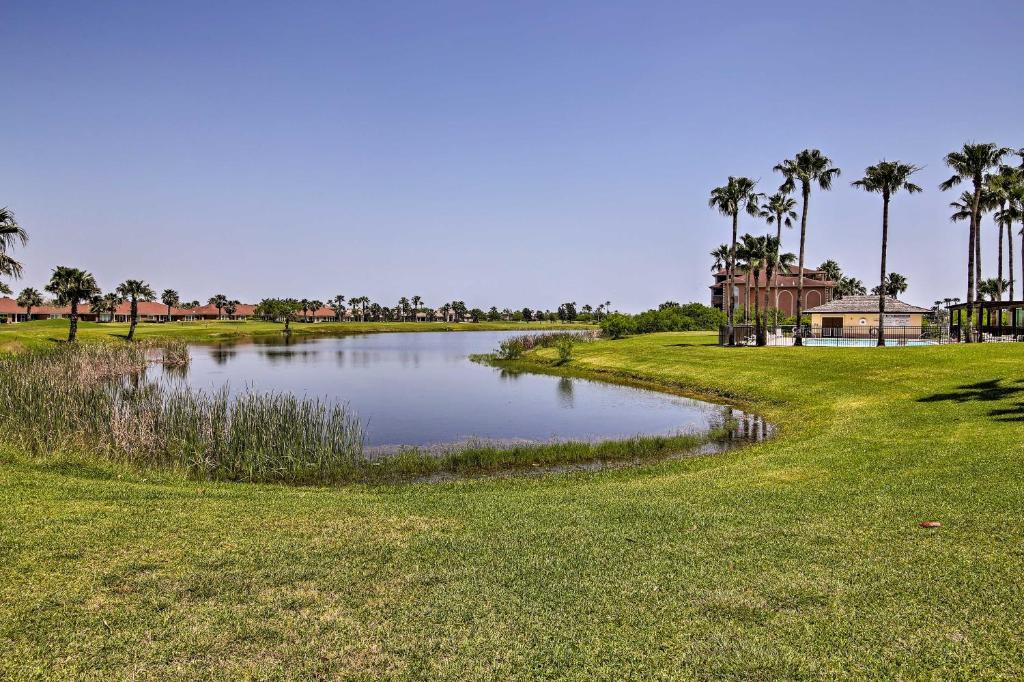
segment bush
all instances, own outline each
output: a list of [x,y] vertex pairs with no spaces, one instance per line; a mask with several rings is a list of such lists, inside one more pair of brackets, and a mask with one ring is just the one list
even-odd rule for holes
[[576,339],[571,335],[560,335],[555,344],[558,352],[559,360],[559,364],[563,364],[569,361],[571,358]]
[[514,360],[519,358],[526,350],[526,345],[522,336],[517,336],[505,339],[500,342],[499,347],[496,352],[499,359],[506,360]]
[[697,303],[690,303],[682,306],[674,303],[669,303],[633,316],[616,313],[608,316],[603,320],[601,325],[604,335],[617,338],[634,333],[642,334],[669,331],[714,330],[726,322],[726,316],[721,310]]
[[629,334],[634,333],[636,328],[634,320],[631,316],[619,313],[615,313],[606,316],[602,321],[601,325],[602,333],[614,339],[618,339]]

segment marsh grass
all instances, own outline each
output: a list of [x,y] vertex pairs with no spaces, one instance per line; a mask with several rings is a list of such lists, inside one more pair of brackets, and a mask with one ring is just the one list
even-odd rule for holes
[[539,348],[557,347],[562,354],[563,349],[569,349],[564,361],[568,361],[571,356],[573,346],[578,343],[583,343],[596,340],[599,336],[599,330],[587,330],[585,331],[559,332],[536,334],[517,335],[503,339],[492,354],[499,359],[508,361],[519,359],[524,353]]
[[116,462],[183,470],[192,476],[205,479],[307,483],[349,479],[361,458],[363,431],[358,419],[342,406],[286,394],[245,393],[231,398],[226,390],[210,393],[150,380],[145,371],[152,362],[180,368],[188,351],[178,344],[138,343],[113,345],[71,345],[48,351],[32,351],[0,360],[0,438],[38,457],[67,452],[91,453]]
[[[319,484],[415,480],[443,473],[460,474],[593,461],[655,458],[687,450],[717,437],[718,433],[646,436],[603,442],[567,441],[510,445],[474,442],[443,450],[410,447],[386,456],[369,459],[364,448],[364,428],[349,408],[325,399],[252,391],[232,396],[226,388],[211,392],[194,389],[179,382],[155,380],[146,370],[158,363],[169,377],[187,369],[189,353],[184,342],[143,342],[128,344],[95,344],[67,345],[0,358],[0,444],[22,449],[36,459],[53,460],[72,453],[136,467],[178,471],[201,480]],[[548,334],[525,342],[532,348],[576,344],[588,334]]]

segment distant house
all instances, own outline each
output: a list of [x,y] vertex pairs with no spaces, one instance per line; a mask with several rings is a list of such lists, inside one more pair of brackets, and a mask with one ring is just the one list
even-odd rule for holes
[[224,307],[220,311],[210,303],[190,310],[194,319],[205,320],[246,320],[254,315],[256,305],[246,304],[237,304],[233,315],[229,315]]
[[[734,278],[733,297],[734,309],[742,309],[747,306],[753,312],[756,298],[760,297],[760,308],[775,308],[774,283],[768,280],[765,273],[761,272],[757,282],[753,283],[753,275],[749,288],[746,276],[739,274]],[[803,310],[831,301],[836,283],[828,278],[824,271],[815,269],[803,268]],[[796,314],[796,301],[800,279],[797,275],[794,268],[792,273],[778,276],[779,295],[778,308],[785,316],[792,316]],[[721,269],[714,274],[714,282],[711,286],[711,305],[725,311],[723,291],[727,287],[728,275],[727,269]]]
[[[811,318],[811,327],[821,327],[824,335],[826,330],[865,329],[878,328],[880,312],[878,295],[866,296],[847,296],[803,311]],[[909,304],[891,297],[887,297],[884,323],[885,327],[922,327],[925,315],[930,314],[930,310]]]

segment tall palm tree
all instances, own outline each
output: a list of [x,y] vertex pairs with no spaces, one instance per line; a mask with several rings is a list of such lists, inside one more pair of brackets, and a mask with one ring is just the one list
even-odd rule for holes
[[[777,255],[781,248],[781,239],[782,227],[791,228],[797,217],[795,210],[796,202],[789,194],[779,191],[769,197],[762,209],[762,216],[768,224],[776,226],[776,238],[778,245],[775,251]],[[780,269],[779,264],[775,263],[771,269],[774,273],[774,280],[770,283],[774,290],[774,296],[775,326],[778,326],[778,318],[779,296],[778,277]]]
[[77,337],[78,319],[78,305],[99,294],[100,290],[93,275],[83,270],[64,266],[59,266],[54,269],[49,282],[45,288],[49,292],[54,294],[58,305],[70,305],[68,343],[74,343]]
[[884,295],[890,297],[896,298],[907,290],[909,285],[906,277],[899,273],[891,272],[883,279],[881,284],[872,288],[871,295]]
[[415,295],[411,297],[411,302],[413,310],[413,315],[414,321],[418,319],[418,313],[422,305],[423,301],[422,297]]
[[[789,252],[781,252],[781,242],[777,237],[767,234],[766,247],[770,256],[770,260],[766,267],[766,281],[777,281],[779,273],[789,273],[798,260],[796,254]],[[773,322],[775,327],[779,327],[778,290],[776,285],[774,296]],[[770,307],[766,297],[765,306],[766,310]]]
[[745,325],[749,322],[750,286],[750,282],[751,268],[749,262],[750,255],[747,248],[748,244],[743,240],[752,236],[747,234],[740,238],[734,253],[734,270],[742,274],[745,282],[745,293],[743,303],[743,315],[742,320]]
[[[13,213],[8,207],[0,207],[0,275],[7,276],[17,280],[22,274],[22,264],[9,255],[8,251],[18,244],[25,246],[28,241],[28,234],[17,222]],[[4,294],[11,294],[10,288],[0,282]]]
[[165,289],[161,294],[161,301],[167,308],[167,321],[170,322],[172,318],[172,308],[180,304],[180,297],[178,292],[172,289]]
[[[742,239],[741,249],[747,270],[752,273],[755,290],[754,297],[754,320],[756,345],[761,346],[766,345],[766,327],[762,318],[760,308],[760,295],[756,292],[762,270],[769,267],[769,258],[773,255],[770,251],[767,241],[772,236],[754,236],[746,233]],[[748,298],[750,289],[748,284]]]
[[947,154],[944,159],[945,164],[953,170],[954,174],[940,185],[941,190],[946,191],[969,180],[973,186],[971,198],[968,252],[967,311],[967,329],[966,340],[971,343],[974,320],[974,303],[978,297],[974,287],[976,279],[980,280],[980,238],[979,229],[982,195],[985,174],[999,165],[1003,157],[1011,152],[1008,148],[1000,147],[993,143],[967,143],[959,150]]
[[812,185],[817,184],[822,191],[830,190],[834,179],[840,175],[840,169],[833,166],[832,161],[816,149],[804,149],[791,159],[786,159],[775,166],[774,170],[782,174],[785,179],[779,190],[786,193],[792,193],[799,182],[802,197],[799,258],[797,277],[798,284],[796,302],[796,317],[797,325],[794,340],[795,345],[802,345],[801,322],[803,310],[803,290],[808,209]]
[[884,328],[886,299],[884,288],[887,270],[887,253],[889,222],[889,209],[892,195],[901,191],[916,193],[923,191],[921,187],[911,182],[909,178],[921,168],[917,166],[897,161],[884,160],[866,168],[863,178],[855,181],[851,184],[866,191],[881,194],[883,202],[882,219],[882,232],[880,270],[879,317],[877,336],[877,346],[885,346]]
[[1003,243],[1005,230],[1008,255],[1008,283],[1010,294],[1009,299],[1014,300],[1014,241],[1011,224],[1017,219],[1016,189],[1024,180],[1024,171],[1003,164],[997,173],[986,176],[986,194],[989,199],[993,209],[998,208],[994,215],[994,219],[999,230],[999,257],[998,280],[1003,282]]
[[738,216],[741,211],[745,211],[752,216],[760,216],[759,201],[763,195],[755,191],[756,181],[746,177],[730,176],[726,185],[714,188],[710,194],[709,207],[717,210],[723,215],[730,217],[732,222],[732,234],[728,264],[727,288],[723,293],[723,300],[727,317],[729,345],[735,345],[735,335],[733,327],[733,319],[734,315],[732,297],[735,274],[736,249],[738,237]]
[[218,310],[218,320],[222,318],[223,314],[223,309],[227,304],[229,299],[223,294],[217,294],[208,300],[208,305],[212,305]]
[[17,305],[26,309],[26,317],[28,321],[31,321],[32,308],[43,305],[43,299],[41,293],[33,288],[29,287],[22,290],[19,294],[16,300]]
[[130,326],[127,338],[128,341],[132,341],[138,322],[138,303],[140,300],[145,301],[152,301],[156,296],[155,292],[148,284],[141,280],[127,280],[117,287],[116,292],[121,297],[130,301]]

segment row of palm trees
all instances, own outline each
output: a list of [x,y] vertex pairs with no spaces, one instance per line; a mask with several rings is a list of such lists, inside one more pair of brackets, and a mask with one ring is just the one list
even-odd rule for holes
[[[992,143],[968,143],[944,156],[944,162],[955,173],[939,187],[946,191],[968,181],[973,187],[950,205],[955,209],[952,220],[969,220],[967,301],[968,305],[966,340],[973,341],[974,305],[985,294],[974,283],[982,282],[980,224],[983,213],[993,211],[999,231],[999,273],[995,283],[986,285],[987,290],[995,287],[998,297],[1002,295],[1004,230],[1009,244],[1010,262],[1008,287],[1013,298],[1013,222],[1024,221],[1024,162],[1019,169],[1002,163],[1010,155],[1024,156],[1024,149],[1015,151]],[[709,206],[732,219],[732,238],[727,257],[727,293],[724,297],[730,344],[735,344],[732,291],[738,270],[738,221],[740,212],[764,219],[776,228],[776,238],[781,243],[781,226],[791,226],[796,217],[796,202],[791,194],[800,189],[800,238],[797,271],[802,275],[804,269],[809,205],[812,190],[829,191],[841,172],[819,149],[806,149],[773,167],[784,178],[777,192],[769,197],[756,191],[756,181],[746,177],[730,176],[726,184],[711,190]],[[892,281],[887,262],[890,205],[894,196],[903,192],[910,194],[922,192],[922,188],[910,179],[921,167],[911,163],[883,160],[866,168],[863,177],[852,182],[852,186],[882,196],[882,228],[878,286],[873,291],[878,293],[880,314],[877,343],[885,346],[884,329],[885,304],[888,292],[900,289],[900,280]],[[797,286],[796,317],[799,322],[803,312],[803,279],[800,275]],[[781,249],[776,247],[774,277],[778,278]],[[798,323],[795,344],[801,345]],[[1022,271],[1024,267],[1024,251],[1022,247]]]

